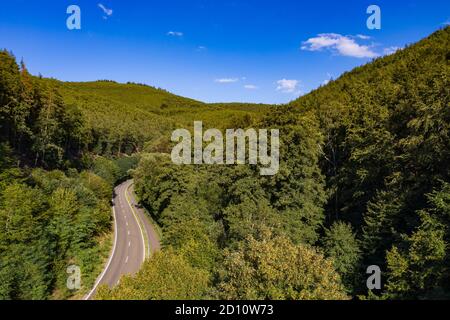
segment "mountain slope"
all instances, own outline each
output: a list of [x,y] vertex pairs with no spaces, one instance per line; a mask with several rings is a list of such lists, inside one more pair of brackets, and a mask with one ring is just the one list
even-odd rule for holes
[[87,129],[96,132],[90,134],[92,142],[91,146],[101,153],[112,154],[124,152],[129,153],[141,150],[145,143],[150,144],[154,143],[161,144],[161,140],[167,140],[170,136],[170,132],[176,128],[192,127],[194,121],[203,121],[206,126],[213,128],[233,128],[242,124],[246,125],[253,119],[259,119],[271,107],[267,105],[245,104],[238,103],[232,104],[208,104],[174,95],[164,90],[155,88],[145,85],[129,83],[121,84],[110,81],[103,81],[80,83],[69,82],[65,83],[53,80],[45,80],[58,89],[67,105],[73,105],[80,109],[87,124]]
[[328,225],[341,221],[350,222],[357,233],[363,250],[363,267],[375,263],[384,270],[388,270],[388,281],[385,287],[386,294],[392,298],[423,298],[443,295],[442,291],[449,290],[448,268],[450,256],[448,245],[450,241],[450,196],[449,192],[450,171],[450,26],[436,32],[427,38],[392,55],[377,59],[370,63],[345,74],[335,81],[293,102],[282,111],[277,111],[273,118],[282,116],[286,118],[308,115],[315,119],[325,140],[321,150],[321,169],[325,175],[330,196],[326,208]]
[[[195,287],[194,298],[274,299],[324,299],[323,292],[330,293],[334,299],[346,298],[347,293],[354,297],[396,299],[448,299],[450,294],[450,99],[450,26],[411,46],[347,73],[335,81],[285,106],[273,107],[257,126],[280,129],[280,171],[274,177],[260,177],[255,166],[174,166],[167,156],[158,154],[144,155],[134,174],[137,192],[144,205],[163,228],[165,253],[145,264],[142,273],[113,290],[102,292],[101,298],[167,299],[187,295],[183,288]],[[372,291],[366,286],[367,268],[372,265],[380,266],[382,289]],[[193,277],[184,277],[174,291],[164,276],[171,277],[186,271]],[[297,257],[305,248],[311,260]],[[324,268],[317,268],[312,261],[319,261]],[[323,283],[332,284],[333,289],[322,287]],[[167,260],[179,262],[168,266]],[[302,261],[302,266],[296,266],[294,261]]]

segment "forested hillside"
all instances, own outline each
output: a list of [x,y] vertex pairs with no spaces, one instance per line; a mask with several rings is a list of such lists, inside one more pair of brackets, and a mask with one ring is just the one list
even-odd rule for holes
[[[105,181],[108,175],[120,174],[119,165],[116,171],[105,170],[116,162],[99,157],[82,160],[85,149],[82,116],[76,108],[65,105],[57,91],[29,74],[23,63],[20,68],[11,54],[3,50],[0,54],[0,299],[29,299],[68,298],[74,294],[66,286],[68,265],[77,265],[83,274],[82,292],[88,290],[101,270],[103,261],[109,252],[110,238],[110,200],[113,181]],[[95,174],[94,170],[104,175],[105,179]]]
[[[269,106],[261,106],[238,104],[228,105],[208,105],[174,95],[162,90],[139,84],[120,84],[109,81],[101,81],[90,83],[67,83],[30,75],[24,63],[18,65],[12,53],[0,50],[0,299],[32,299],[69,298],[75,294],[79,297],[91,288],[96,277],[100,273],[111,244],[111,215],[110,203],[113,185],[128,177],[128,171],[137,165],[140,150],[168,151],[171,130],[180,126],[192,126],[191,119],[201,118],[206,122],[221,127],[231,122],[248,124],[262,116]],[[68,275],[66,270],[69,265],[79,266],[82,274],[82,291],[71,291],[65,286]]]
[[[416,299],[435,298],[450,298],[449,258],[450,223],[450,135],[450,26],[403,50],[345,74],[338,80],[292,103],[288,110],[293,114],[311,114],[316,118],[325,139],[322,149],[321,168],[326,177],[329,199],[325,208],[327,213],[327,225],[334,225],[342,222],[350,223],[359,240],[361,252],[361,266],[377,264],[385,271],[383,297]],[[361,292],[360,286],[356,286],[357,292]]]
[[[83,274],[83,291],[90,288],[108,252],[111,233],[110,199],[113,185],[132,175],[138,197],[163,230],[163,250],[147,261],[136,277],[125,277],[115,289],[101,288],[96,297],[100,299],[414,299],[450,298],[450,26],[413,45],[358,68],[287,105],[205,104],[141,84],[120,84],[110,81],[67,83],[30,75],[24,63],[19,66],[11,53],[0,51],[0,299],[35,299],[68,298],[74,294],[66,288],[67,265],[79,265]],[[174,128],[191,128],[194,120],[201,120],[207,128],[280,128],[280,170],[274,177],[260,176],[258,166],[175,166],[170,159],[170,135]],[[369,292],[366,286],[366,267],[377,264],[382,270],[382,290]]]
[[[374,299],[415,299],[450,298],[450,75],[450,26],[416,44],[347,73],[335,81],[287,105],[274,108],[264,117],[248,126],[280,129],[280,172],[272,177],[261,177],[256,166],[176,166],[171,163],[169,155],[159,153],[143,154],[134,175],[137,192],[144,205],[163,228],[164,250],[148,260],[137,277],[125,279],[114,291],[103,287],[97,297],[105,299],[173,299],[185,298],[264,299],[344,299],[355,297]],[[383,289],[369,293],[366,285],[366,267],[375,264],[381,268]]]
[[132,83],[122,84],[110,81],[102,81],[87,83],[64,83],[53,80],[47,80],[60,92],[65,103],[69,106],[76,106],[81,112],[88,129],[88,147],[97,153],[108,155],[117,155],[123,153],[134,153],[144,150],[152,152],[168,151],[171,132],[177,128],[191,128],[195,120],[202,120],[206,126],[217,128],[227,128],[238,123],[248,126],[251,122],[261,117],[271,106],[265,105],[237,104],[207,104],[171,94],[166,91],[145,85]]

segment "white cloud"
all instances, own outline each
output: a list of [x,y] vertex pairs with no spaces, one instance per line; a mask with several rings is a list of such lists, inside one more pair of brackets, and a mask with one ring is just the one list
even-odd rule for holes
[[222,78],[218,79],[215,79],[215,82],[220,83],[234,83],[239,81],[239,79],[237,78]]
[[[316,37],[311,38],[304,42],[301,48],[302,50],[313,51],[321,51],[325,49],[330,50],[336,52],[340,55],[345,56],[359,58],[374,58],[378,56],[378,54],[371,50],[370,46],[362,45],[358,44],[354,39],[348,36],[344,36],[339,34],[330,33],[328,34],[320,34]],[[358,36],[361,38],[361,35]]]
[[368,40],[372,38],[371,37],[366,35],[359,34],[354,37],[364,40]]
[[166,34],[169,36],[182,37],[184,35],[183,32],[174,31],[170,31]]
[[110,16],[112,16],[113,12],[113,10],[108,8],[103,5],[104,4],[99,3],[98,6],[104,13],[106,16],[103,17],[106,18]]
[[204,46],[198,46],[197,49],[197,51],[203,51],[208,49]]
[[383,51],[384,55],[389,55],[393,54],[399,50],[401,50],[401,48],[400,47],[392,46],[391,47],[385,48]]
[[250,84],[246,85],[244,85],[244,88],[250,90],[254,90],[258,89],[258,87],[254,85]]
[[299,82],[298,80],[294,80],[282,79],[277,81],[277,91],[280,91],[284,93],[296,93],[298,92],[297,88],[298,89]]

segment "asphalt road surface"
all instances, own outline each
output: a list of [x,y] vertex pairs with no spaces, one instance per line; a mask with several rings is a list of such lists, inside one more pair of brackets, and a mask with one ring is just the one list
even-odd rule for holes
[[98,278],[92,290],[85,296],[85,300],[92,299],[98,286],[103,284],[107,284],[111,288],[118,284],[122,275],[129,274],[133,275],[140,269],[143,262],[154,252],[160,250],[160,243],[159,238],[155,229],[149,220],[146,213],[139,207],[135,199],[132,180],[129,180],[117,186],[114,190],[113,204],[114,226],[114,239],[112,251],[108,261],[103,271]]

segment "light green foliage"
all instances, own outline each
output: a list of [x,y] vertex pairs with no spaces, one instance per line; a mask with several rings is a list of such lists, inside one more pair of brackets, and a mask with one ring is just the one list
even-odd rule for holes
[[149,260],[144,265],[135,277],[126,276],[122,278],[119,285],[112,290],[108,289],[106,286],[100,287],[95,298],[102,300],[119,300],[123,299],[128,300],[192,300],[205,298],[208,291],[209,277],[208,273],[202,270],[194,268],[181,256],[176,254],[171,250],[166,250],[163,252],[158,252]]
[[240,245],[237,251],[226,251],[224,265],[218,290],[219,297],[226,299],[275,300],[336,300],[347,299],[339,275],[335,272],[332,261],[326,259],[313,248],[303,245],[295,245],[286,238],[280,237],[275,238],[262,234],[260,241],[250,237]]
[[145,145],[148,145],[147,152],[169,151],[164,145],[174,128],[192,128],[194,120],[202,120],[207,128],[228,128],[228,125],[247,124],[250,118],[260,118],[270,107],[266,105],[240,104],[207,104],[190,99],[174,95],[164,90],[145,85],[132,83],[122,84],[111,81],[101,81],[86,83],[64,83],[53,80],[45,80],[58,89],[67,105],[72,106],[77,106],[82,112],[90,148],[97,153],[107,155],[119,155],[123,153],[129,154],[142,151]]

